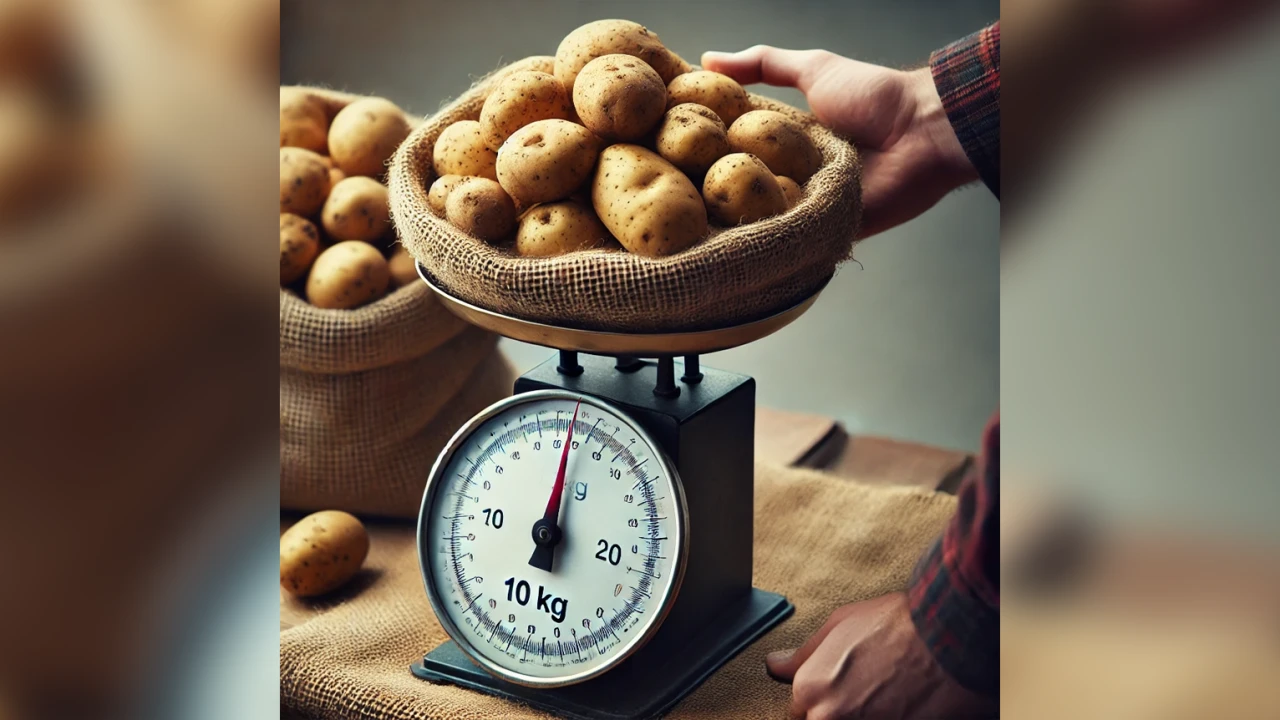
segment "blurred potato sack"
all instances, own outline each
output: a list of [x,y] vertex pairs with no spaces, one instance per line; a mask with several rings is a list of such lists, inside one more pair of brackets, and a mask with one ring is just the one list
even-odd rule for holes
[[[275,213],[269,191],[279,8],[261,0],[192,0],[162,4],[1,0],[0,7],[0,409],[0,543],[8,549],[0,592],[0,704],[15,718],[163,715],[161,687],[194,662],[198,647],[182,630],[198,628],[189,598],[223,588],[206,549],[217,546],[223,571],[238,566],[257,526],[273,544],[275,358],[273,318],[263,311],[276,299],[271,259],[255,239]],[[245,522],[266,510],[266,522]]]

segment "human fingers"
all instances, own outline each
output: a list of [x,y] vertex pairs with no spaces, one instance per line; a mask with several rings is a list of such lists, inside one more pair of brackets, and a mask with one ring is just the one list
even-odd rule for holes
[[756,46],[734,53],[710,51],[703,54],[702,65],[705,69],[725,74],[743,85],[762,83],[776,86],[793,87],[806,92],[811,85],[818,69],[834,55],[824,50],[792,50],[763,45]]
[[856,604],[850,604],[839,608],[833,612],[824,625],[816,632],[798,649],[789,649],[772,652],[766,656],[766,668],[769,674],[776,679],[785,682],[791,682],[796,672],[800,667],[837,625],[856,610]]

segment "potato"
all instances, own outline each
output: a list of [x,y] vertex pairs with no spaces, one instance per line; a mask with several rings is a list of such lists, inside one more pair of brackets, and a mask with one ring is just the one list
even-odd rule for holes
[[721,224],[730,226],[749,223],[784,212],[787,208],[786,196],[770,169],[758,158],[748,153],[732,153],[718,160],[707,173],[703,186],[703,196],[709,213]]
[[314,224],[304,218],[288,213],[281,213],[280,218],[280,282],[282,286],[291,284],[301,278],[311,266],[320,251],[320,242],[319,233]]
[[586,65],[579,74],[573,92],[574,106],[584,125],[594,133],[609,140],[630,141],[638,140],[650,132],[660,120],[666,109],[666,89],[659,75],[643,61],[627,55],[613,54],[597,58]]
[[820,153],[800,123],[781,113],[767,110],[755,110],[743,114],[729,127],[728,136],[730,146],[736,152],[755,154],[776,175],[784,175],[803,185],[820,168],[822,161]]
[[494,243],[507,237],[515,227],[516,211],[513,201],[497,182],[486,178],[472,177],[461,182],[449,193],[446,205],[446,216],[449,222],[470,235]]
[[783,192],[787,202],[787,208],[789,209],[799,203],[803,197],[803,190],[795,181],[788,177],[784,176],[776,176],[776,179]]
[[707,211],[697,190],[683,173],[656,154],[640,146],[620,144],[606,148],[602,153],[592,186],[592,205],[608,230],[631,253],[652,257],[671,255],[691,246],[707,234]]
[[525,206],[564,199],[585,183],[594,168],[601,144],[599,139],[584,127],[565,120],[549,119],[534,122],[520,129],[509,137],[498,157],[497,170],[498,181],[506,192],[517,202]]
[[301,88],[280,87],[280,147],[300,147],[319,153],[327,153],[328,141],[328,119],[323,102],[317,97]]
[[708,71],[696,71],[677,76],[668,83],[668,108],[685,103],[694,103],[707,107],[717,114],[726,127],[730,126],[743,114],[750,110],[750,103],[745,89],[733,79],[720,73]]
[[388,262],[392,286],[399,288],[413,283],[419,280],[415,261],[404,246],[398,246]]
[[280,538],[280,585],[294,596],[307,597],[322,595],[333,591],[349,581],[358,571],[366,558],[370,545],[367,531],[357,518],[345,512],[330,510],[308,515],[283,533]]
[[450,175],[473,176],[496,180],[496,152],[488,147],[484,141],[481,124],[477,121],[464,120],[454,123],[443,130],[435,143],[433,154],[433,166],[438,176]]
[[386,293],[390,278],[387,261],[378,250],[368,243],[356,240],[349,240],[336,243],[324,251],[316,258],[306,284],[307,301],[320,308],[352,309],[380,298]]
[[328,141],[329,153],[336,165],[348,176],[381,177],[385,171],[387,162],[410,132],[410,124],[403,111],[395,104],[383,98],[368,97],[356,100],[336,114],[329,129]]
[[569,95],[557,79],[551,74],[534,71],[523,71],[511,74],[502,80],[485,100],[479,119],[486,145],[496,152],[511,134],[532,122],[548,119],[570,120],[573,113]]
[[282,213],[291,213],[303,216],[312,216],[321,209],[330,190],[330,178],[329,171],[322,156],[312,151],[301,148],[283,147],[280,151],[280,209]]
[[576,29],[564,38],[558,47],[555,58],[554,73],[568,93],[572,96],[577,76],[587,64],[600,57],[613,54],[622,54],[636,57],[645,62],[657,72],[664,86],[677,76],[692,69],[687,63],[662,45],[657,35],[640,25],[631,21],[613,19],[590,22]]
[[336,167],[331,167],[329,170],[330,187],[332,188],[347,177],[343,171]]
[[440,217],[444,217],[447,198],[451,191],[459,183],[467,178],[465,175],[443,175],[436,179],[429,188],[428,199],[428,204],[431,210]]
[[370,177],[357,176],[344,179],[333,187],[321,213],[322,223],[329,236],[338,240],[358,240],[373,242],[385,236],[390,227],[388,188]]
[[691,177],[700,180],[717,160],[731,152],[728,142],[726,126],[713,111],[703,106],[692,103],[677,105],[666,112],[655,136],[655,148],[658,154]]
[[515,246],[518,255],[533,257],[552,256],[582,250],[606,246],[612,237],[589,206],[570,201],[564,201],[539,205],[522,215],[517,232]]

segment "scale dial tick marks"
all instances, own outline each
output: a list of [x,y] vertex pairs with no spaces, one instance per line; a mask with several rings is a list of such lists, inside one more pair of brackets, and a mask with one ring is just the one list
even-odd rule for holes
[[[684,567],[687,516],[678,475],[649,435],[622,412],[591,397],[559,390],[516,395],[483,412],[460,431],[432,470],[420,525],[420,557],[443,559],[422,565],[430,598],[444,628],[469,656],[492,674],[520,684],[552,687],[580,682],[615,667],[656,631],[675,597]],[[562,458],[567,458],[558,521],[562,534],[550,572],[530,564],[530,528],[546,514],[549,493]],[[484,482],[499,466],[502,482]],[[581,412],[567,437],[576,408]]]

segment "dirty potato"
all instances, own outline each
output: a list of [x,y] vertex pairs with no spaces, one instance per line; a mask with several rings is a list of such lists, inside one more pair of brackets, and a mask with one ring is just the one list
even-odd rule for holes
[[330,190],[330,174],[324,158],[315,152],[301,148],[283,146],[280,150],[280,212],[291,213],[302,216],[312,216],[321,209]]
[[397,105],[383,98],[369,97],[356,100],[337,113],[330,127],[328,139],[329,153],[338,167],[348,176],[380,177],[384,174],[387,162],[411,130],[407,117]]
[[795,181],[788,177],[784,176],[776,176],[776,179],[783,192],[787,202],[787,208],[789,209],[799,203],[803,196],[803,190]]
[[386,259],[375,247],[362,241],[351,240],[336,243],[322,252],[315,260],[306,284],[306,295],[309,302],[317,307],[335,309],[352,309],[381,298],[386,292],[389,282],[389,270]]
[[450,174],[439,177],[430,186],[428,194],[428,205],[433,213],[441,217],[445,217],[445,209],[448,196],[456,185],[468,177]]
[[478,121],[464,120],[452,124],[443,130],[435,143],[433,151],[433,166],[438,176],[455,175],[481,177],[496,181],[496,152],[486,145],[481,125]]
[[652,257],[671,255],[688,248],[708,234],[706,208],[694,185],[681,171],[658,155],[640,146],[620,144],[606,148],[602,153],[592,186],[592,205],[606,228],[631,253]]
[[668,108],[684,103],[694,103],[707,107],[717,114],[726,127],[730,126],[743,114],[750,110],[750,103],[745,89],[733,79],[725,75],[709,71],[696,71],[676,76],[668,85]]
[[280,218],[280,282],[282,286],[292,284],[305,275],[320,251],[319,233],[315,225],[306,219],[290,213],[281,213]]
[[715,163],[707,173],[703,186],[703,198],[712,217],[720,224],[730,226],[749,223],[784,212],[787,208],[786,198],[774,175],[760,159],[748,153],[734,153],[725,156]]
[[524,206],[564,199],[586,182],[594,167],[600,148],[600,140],[587,129],[566,120],[548,119],[534,122],[520,129],[510,136],[498,156],[496,168],[499,183],[514,200]]
[[755,110],[743,114],[729,127],[728,136],[730,146],[735,152],[750,153],[762,160],[774,174],[790,177],[798,183],[804,184],[821,166],[822,159],[820,153],[800,123],[782,113],[766,110]]
[[404,246],[398,246],[389,259],[388,264],[392,287],[399,288],[411,284],[419,280],[415,262]]
[[517,232],[515,246],[518,255],[532,257],[554,256],[576,251],[607,246],[611,236],[590,206],[571,201],[541,204],[522,215]]
[[511,198],[496,181],[485,178],[471,177],[458,184],[449,194],[446,204],[446,217],[450,223],[467,233],[482,240],[496,242],[505,238],[514,230],[516,219],[516,209]]
[[711,110],[694,102],[677,105],[666,112],[655,136],[655,148],[658,154],[691,177],[700,180],[717,160],[730,153],[725,123]]
[[664,86],[676,76],[690,71],[690,65],[663,45],[657,35],[637,23],[625,20],[610,19],[591,22],[577,28],[564,38],[558,47],[555,58],[554,73],[566,90],[572,96],[578,75],[587,64],[603,55],[622,54],[639,58],[655,70],[660,77]]
[[554,75],[535,71],[523,71],[512,74],[501,80],[484,102],[479,119],[486,145],[496,152],[511,134],[523,127],[539,120],[553,119],[570,120],[573,113],[569,95]]
[[329,510],[315,513],[304,518],[284,532],[280,538],[280,581],[283,588],[294,596],[307,597],[322,595],[337,589],[350,580],[358,571],[366,558],[370,545],[367,531],[357,518],[345,512]]
[[579,74],[573,92],[574,106],[584,125],[593,132],[605,139],[624,142],[638,140],[650,132],[660,120],[666,108],[666,88],[657,72],[643,61],[628,55],[613,54],[596,58],[586,65]]
[[328,119],[323,102],[319,98],[302,88],[292,87],[280,87],[280,147],[300,147],[319,153],[327,153],[328,133]]
[[373,242],[385,236],[390,226],[388,188],[370,177],[357,176],[344,179],[333,187],[321,213],[322,223],[329,236],[337,240],[358,240]]

